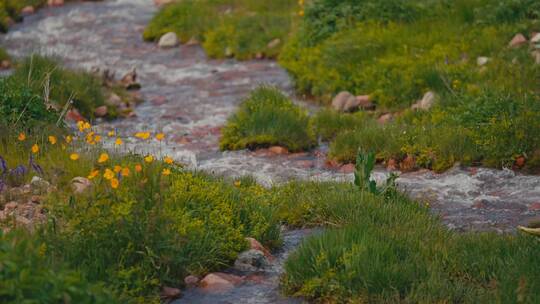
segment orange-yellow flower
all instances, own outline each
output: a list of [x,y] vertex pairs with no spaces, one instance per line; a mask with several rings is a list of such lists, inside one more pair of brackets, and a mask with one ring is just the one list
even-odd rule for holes
[[115,131],[109,131],[108,134],[109,137],[114,137],[115,135]]
[[130,169],[126,167],[122,169],[121,174],[124,177],[126,177],[130,175]]
[[83,132],[84,130],[84,121],[81,120],[77,122],[77,126],[80,132]]
[[139,132],[135,134],[135,137],[145,140],[149,138],[151,136],[150,132]]
[[48,141],[53,145],[55,145],[57,142],[57,138],[54,136],[48,136]]
[[18,136],[18,140],[21,141],[22,141],[26,140],[26,136],[25,133],[20,133]]
[[79,158],[79,154],[75,153],[73,153],[70,155],[70,159],[74,161],[78,160]]
[[149,155],[145,157],[144,160],[144,161],[148,163],[152,163],[154,161],[154,157],[151,155]]
[[117,189],[119,185],[119,180],[115,178],[113,178],[112,180],[111,178],[110,184],[111,182],[111,186],[113,189]]
[[100,135],[96,135],[94,138],[95,143],[96,142],[100,142],[101,140],[101,136]]
[[161,133],[158,133],[156,136],[156,138],[158,141],[162,141],[165,137],[165,134]]
[[83,128],[86,129],[90,129],[91,127],[90,123],[86,122],[83,124]]
[[34,144],[31,148],[32,153],[36,154],[38,153],[40,149],[38,145],[36,144]]
[[108,154],[106,153],[102,153],[99,158],[98,161],[98,163],[102,163],[106,162],[109,158]]
[[118,145],[118,146],[123,144],[123,143],[122,139],[118,138],[115,140],[115,144]]
[[107,168],[104,173],[103,177],[108,180],[112,180],[115,176],[115,173],[111,170],[108,168]]
[[115,173],[119,173],[122,169],[122,167],[118,165],[115,165],[113,170],[114,170]]
[[99,175],[100,171],[98,170],[94,170],[88,175],[88,179],[93,179]]
[[162,174],[165,176],[167,176],[171,174],[171,170],[167,168],[165,168],[164,170],[163,168]]
[[72,142],[73,139],[72,136],[68,135],[65,139],[66,143],[68,143],[68,144]]
[[142,166],[140,164],[136,164],[135,167],[135,171],[137,172],[141,172],[142,170]]
[[164,162],[168,164],[171,164],[175,161],[170,157],[166,156],[164,159]]
[[236,180],[234,183],[235,188],[236,187],[240,187],[241,185],[241,181],[240,180]]

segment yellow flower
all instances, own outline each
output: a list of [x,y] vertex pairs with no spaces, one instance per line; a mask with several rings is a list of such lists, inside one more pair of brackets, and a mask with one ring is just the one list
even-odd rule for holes
[[121,166],[115,165],[114,167],[114,171],[115,173],[119,173],[122,169],[122,167]]
[[160,133],[156,135],[156,139],[159,141],[162,141],[165,137],[166,136],[162,133]]
[[171,170],[167,168],[165,168],[164,170],[163,168],[162,174],[165,176],[167,176],[171,174]]
[[38,145],[36,144],[34,144],[31,149],[32,153],[36,154],[38,153],[40,149]]
[[26,140],[26,136],[25,133],[20,133],[18,136],[18,140],[21,141],[22,141]]
[[130,169],[126,167],[122,169],[121,174],[124,177],[126,177],[130,175]]
[[298,14],[301,18],[302,17],[304,16],[304,10],[300,10]]
[[69,136],[66,136],[65,140],[68,144],[72,142],[73,138],[72,140],[72,136],[68,135]]
[[135,137],[145,140],[149,138],[151,134],[149,133],[151,132],[139,132],[135,134]]
[[115,131],[109,131],[108,134],[109,137],[114,137],[115,135]]
[[102,153],[99,158],[98,161],[98,163],[102,163],[106,162],[109,158],[108,154],[106,153]]
[[80,132],[83,132],[84,130],[84,121],[80,120],[82,121],[78,121],[77,123],[77,126]]
[[87,122],[86,121],[83,125],[83,128],[86,129],[90,129],[91,127],[91,125]]
[[54,136],[48,136],[48,141],[53,145],[55,145],[57,142],[57,138]]
[[100,135],[96,135],[94,138],[95,143],[96,142],[100,142],[101,140],[101,136]]
[[115,176],[115,173],[111,170],[108,168],[107,168],[104,173],[103,177],[108,180],[112,180]]
[[241,186],[241,182],[242,181],[238,180],[234,182],[234,186],[236,187],[240,187]]
[[98,170],[94,170],[88,175],[88,179],[93,179],[99,175],[100,171]]
[[112,180],[111,178],[110,184],[111,182],[111,186],[113,189],[117,189],[119,185],[119,180],[115,178],[113,178]]
[[170,157],[166,156],[164,159],[164,162],[168,164],[171,164],[175,161]]
[[135,167],[135,171],[137,172],[141,172],[142,170],[142,166],[140,164],[136,164]]
[[123,143],[122,139],[118,138],[115,140],[115,145],[119,145],[118,146],[123,144]]
[[70,155],[70,159],[74,161],[78,160],[79,158],[79,154],[75,153],[73,153]]
[[152,163],[154,159],[155,158],[151,155],[149,155],[144,158],[145,162],[150,163]]

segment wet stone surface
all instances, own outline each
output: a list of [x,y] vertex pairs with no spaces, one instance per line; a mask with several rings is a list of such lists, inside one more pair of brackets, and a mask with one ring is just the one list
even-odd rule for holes
[[[239,62],[232,60],[208,60],[199,46],[186,46],[165,50],[159,49],[156,44],[143,42],[141,37],[144,27],[156,10],[152,0],[113,0],[101,2],[85,2],[66,5],[60,8],[44,9],[13,28],[8,34],[0,37],[0,43],[16,56],[24,56],[36,51],[56,56],[71,67],[90,69],[94,67],[107,68],[116,72],[118,77],[136,67],[142,85],[141,96],[147,101],[136,109],[136,117],[99,124],[99,128],[106,130],[114,129],[120,134],[129,135],[137,131],[165,132],[168,137],[166,142],[159,145],[142,144],[130,137],[125,140],[129,149],[139,153],[149,152],[171,156],[199,170],[230,176],[252,175],[265,185],[282,182],[292,178],[322,180],[353,180],[349,170],[329,169],[325,164],[325,147],[310,153],[287,155],[275,155],[250,151],[222,152],[218,149],[220,129],[239,103],[253,88],[262,83],[272,84],[292,94],[292,83],[285,71],[272,61],[257,61]],[[515,231],[515,226],[540,213],[540,177],[520,175],[507,170],[455,168],[443,174],[422,171],[404,174],[398,180],[399,187],[414,197],[431,204],[433,212],[441,216],[442,221],[451,228],[459,231],[474,230]],[[381,169],[373,175],[381,180],[388,174]]]

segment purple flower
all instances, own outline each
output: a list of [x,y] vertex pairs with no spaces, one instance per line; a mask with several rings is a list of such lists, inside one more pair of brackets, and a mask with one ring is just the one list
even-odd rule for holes
[[0,158],[0,168],[2,171],[2,175],[6,173],[8,170],[7,163],[3,157],[1,155]]
[[10,174],[15,175],[19,177],[21,177],[27,174],[28,170],[25,166],[21,165],[20,165],[10,171]]
[[32,155],[31,154],[29,161],[29,167],[31,168],[38,173],[38,174],[43,175],[43,170],[40,165],[39,165],[35,163]]
[[5,186],[5,182],[1,179],[0,180],[0,192],[2,192],[4,190]]

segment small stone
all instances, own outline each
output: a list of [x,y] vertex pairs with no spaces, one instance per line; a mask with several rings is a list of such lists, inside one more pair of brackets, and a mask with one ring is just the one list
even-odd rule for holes
[[21,13],[23,15],[31,15],[35,13],[35,8],[32,6],[24,6],[26,7],[22,8]]
[[279,155],[285,155],[289,153],[288,149],[284,147],[278,146],[273,146],[268,149],[271,153]]
[[137,81],[137,73],[135,68],[134,67],[131,71],[126,74],[121,78],[120,83],[128,90],[137,90],[141,88],[141,86]]
[[527,43],[527,39],[526,38],[523,34],[519,33],[515,35],[509,43],[509,47],[516,48],[521,46]]
[[489,61],[489,58],[487,57],[478,57],[477,60],[477,65],[480,66],[486,65]]
[[277,47],[281,44],[281,40],[278,38],[277,38],[273,40],[268,43],[267,47],[268,49],[272,49]]
[[105,117],[108,113],[108,109],[106,105],[102,105],[104,106],[100,106],[95,109],[94,113],[96,117]]
[[200,279],[196,276],[193,275],[189,275],[185,277],[184,280],[185,285],[189,287],[194,287],[199,283]]
[[197,38],[193,37],[192,37],[184,44],[187,46],[195,46],[200,44],[200,42]]
[[37,204],[41,203],[42,198],[40,196],[34,195],[33,195],[30,200],[33,203]]
[[50,185],[51,184],[42,178],[37,176],[33,176],[35,177],[32,177],[30,185],[31,185],[33,189],[42,190],[46,190]]
[[64,5],[64,0],[48,0],[47,4],[49,5],[47,6],[60,6]]
[[114,93],[111,93],[108,98],[107,98],[105,102],[107,105],[117,107],[121,105],[122,104],[122,100],[121,97]]
[[536,51],[531,52],[532,57],[533,55],[534,61],[536,64],[540,64],[540,50],[534,50]]
[[233,286],[240,284],[243,280],[237,276],[220,273],[210,273],[203,278],[200,283],[200,288],[201,286],[202,291],[212,293],[223,293],[235,287]]
[[515,165],[520,168],[522,168],[525,164],[526,160],[525,157],[521,156],[519,156],[515,161]]
[[162,289],[161,293],[161,297],[167,299],[176,299],[180,297],[181,293],[180,289],[164,286]]
[[341,112],[346,112],[346,106],[348,110],[349,108],[350,110],[351,106],[357,103],[356,97],[350,93],[346,91],[343,91],[336,95],[332,101],[332,106],[336,111]]
[[169,32],[165,34],[159,39],[158,46],[161,48],[173,48],[179,45],[179,41],[176,33],[172,32]]
[[430,91],[428,91],[423,97],[421,100],[411,106],[412,109],[429,110],[434,104],[436,100],[436,96],[434,92]]
[[341,167],[339,171],[340,173],[349,174],[354,173],[355,169],[355,165],[353,164],[346,164]]
[[396,171],[398,167],[398,162],[394,159],[392,158],[388,160],[386,166],[387,166],[387,170],[394,171]]
[[387,113],[382,115],[377,120],[379,124],[385,124],[389,122],[393,119],[393,115],[391,113]]
[[71,184],[72,190],[75,194],[80,194],[85,192],[91,188],[92,184],[90,180],[84,177],[76,177],[71,180]]
[[531,211],[540,211],[540,202],[536,202],[529,205],[528,210]]
[[250,237],[247,237],[246,240],[249,244],[249,248],[251,249],[258,250],[263,252],[267,258],[272,258],[272,256],[269,250],[268,250],[259,242],[255,239]]
[[540,43],[540,33],[534,33],[531,37],[531,38],[530,42],[534,44],[539,43]]
[[77,109],[72,109],[68,111],[66,115],[66,119],[74,122],[85,121],[85,118],[81,115]]
[[269,263],[264,253],[260,250],[250,249],[239,254],[239,255],[234,264],[234,268],[240,271],[256,271],[268,266]]
[[18,205],[18,203],[13,201],[8,203],[4,206],[4,210],[7,214],[8,213],[16,209],[17,209]]
[[363,110],[375,110],[375,104],[372,103],[371,98],[369,95],[359,95],[361,96],[356,96],[356,99],[358,103],[358,107]]
[[11,68],[11,64],[10,61],[6,60],[2,60],[0,63],[0,69],[7,69]]

